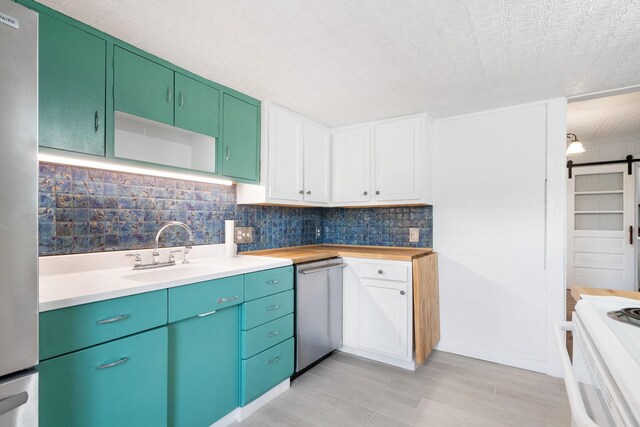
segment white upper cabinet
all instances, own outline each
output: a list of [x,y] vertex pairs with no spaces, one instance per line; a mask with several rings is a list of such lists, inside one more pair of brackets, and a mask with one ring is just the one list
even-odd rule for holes
[[332,201],[335,206],[342,206],[394,205],[405,204],[429,204],[431,196],[431,148],[432,136],[431,121],[424,115],[376,122],[334,130],[332,146],[333,154],[332,161],[333,197]]
[[293,201],[303,201],[303,142],[302,121],[299,117],[272,105],[268,110],[268,166],[269,198]]
[[375,140],[374,193],[376,201],[397,201],[416,200],[421,198],[421,182],[422,174],[420,169],[422,156],[421,118],[413,118],[405,120],[395,121],[375,126]]
[[333,168],[333,202],[340,203],[369,202],[371,197],[371,126],[360,127],[342,131],[333,132],[333,154],[332,158]]
[[321,126],[308,122],[305,123],[303,144],[304,158],[303,166],[304,172],[304,200],[307,202],[328,204],[330,201],[330,170],[331,136],[329,130]]
[[259,204],[323,206],[330,204],[330,189],[331,133],[328,129],[297,114],[270,103],[262,103],[261,185],[238,184],[237,200],[239,204]]
[[239,204],[257,204],[319,206],[368,206],[428,204],[432,202],[432,153],[433,131],[431,119],[424,114],[361,124],[331,130],[302,116],[270,103],[262,102],[261,185],[238,184],[237,199]]

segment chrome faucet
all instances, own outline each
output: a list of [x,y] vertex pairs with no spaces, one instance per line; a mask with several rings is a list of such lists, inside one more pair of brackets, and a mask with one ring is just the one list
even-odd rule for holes
[[147,264],[143,264],[141,255],[138,253],[126,254],[127,257],[135,257],[134,261],[133,270],[142,270],[176,265],[175,254],[183,251],[179,250],[171,250],[170,252],[168,261],[164,262],[160,262],[160,254],[158,249],[159,243],[159,239],[164,231],[168,228],[174,226],[180,227],[187,231],[189,239],[184,249],[184,257],[182,263],[187,265],[189,262],[187,256],[193,244],[193,230],[187,225],[178,221],[172,221],[162,226],[156,235],[154,249],[152,254],[153,258],[152,263]]
[[[185,248],[184,253],[183,264],[188,264],[187,254],[188,254],[190,249],[192,249],[193,241],[193,231],[189,226],[184,223],[177,221],[173,221],[168,223],[161,227],[156,235],[155,240],[155,245],[153,253],[153,264],[155,265],[159,264],[159,259],[160,255],[158,250],[159,240],[162,233],[168,228],[174,226],[180,227],[187,231],[189,239]],[[175,260],[173,260],[173,264],[175,264]]]

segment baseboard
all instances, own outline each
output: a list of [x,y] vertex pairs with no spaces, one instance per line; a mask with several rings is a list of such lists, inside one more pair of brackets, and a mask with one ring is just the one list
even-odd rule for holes
[[290,388],[290,380],[286,379],[256,399],[245,406],[237,408],[209,427],[226,427],[236,422],[242,422],[248,418],[262,407],[281,394]]
[[393,357],[378,354],[359,349],[354,348],[347,346],[342,346],[336,350],[338,351],[355,355],[364,358],[387,364],[413,371],[415,371],[416,367],[415,360],[410,361]]
[[236,408],[236,409],[225,416],[210,426],[211,427],[226,427],[236,422],[239,422],[240,410],[240,408]]
[[498,352],[483,347],[475,346],[464,343],[445,341],[441,340],[435,348],[437,350],[496,363],[547,374],[547,365],[545,361],[528,358],[511,353]]
[[253,401],[243,407],[239,408],[241,415],[238,421],[243,421],[257,411],[262,407],[278,396],[286,391],[290,388],[290,379],[287,378],[286,380],[282,382]]

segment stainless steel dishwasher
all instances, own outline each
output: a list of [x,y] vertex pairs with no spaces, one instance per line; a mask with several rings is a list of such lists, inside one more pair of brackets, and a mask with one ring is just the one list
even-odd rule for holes
[[296,372],[300,372],[338,347],[342,344],[342,317],[343,281],[342,270],[345,265],[340,257],[326,260],[297,264],[296,270]]

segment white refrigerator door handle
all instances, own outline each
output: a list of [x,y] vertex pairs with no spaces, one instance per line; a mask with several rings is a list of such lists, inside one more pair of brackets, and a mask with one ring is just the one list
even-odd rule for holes
[[574,375],[573,368],[566,346],[566,331],[574,331],[573,322],[558,322],[555,330],[556,338],[563,368],[563,375],[569,401],[572,417],[572,426],[579,427],[599,427],[588,415],[580,390],[578,383]]

